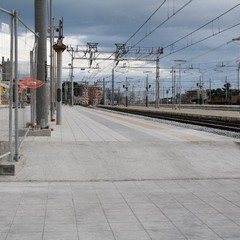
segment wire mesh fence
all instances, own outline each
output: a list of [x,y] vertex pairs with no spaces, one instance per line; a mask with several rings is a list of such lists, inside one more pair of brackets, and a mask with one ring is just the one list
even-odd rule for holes
[[0,64],[0,160],[7,158],[12,161],[13,159],[18,161],[21,144],[28,131],[28,126],[31,121],[31,112],[35,110],[30,106],[31,96],[30,90],[23,84],[24,80],[34,77],[36,62],[36,39],[37,39],[36,35],[18,16],[16,12],[9,12],[3,9],[0,9],[0,55],[2,60]]

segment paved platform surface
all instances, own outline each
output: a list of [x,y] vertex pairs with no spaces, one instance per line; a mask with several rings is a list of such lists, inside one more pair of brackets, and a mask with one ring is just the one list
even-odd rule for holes
[[63,106],[63,122],[61,126],[52,125],[52,137],[29,137],[23,142],[22,153],[27,163],[16,176],[8,177],[0,176],[0,240],[41,240],[152,240],[217,240],[221,239],[232,240],[240,239],[240,149],[239,140],[172,125],[91,109]]

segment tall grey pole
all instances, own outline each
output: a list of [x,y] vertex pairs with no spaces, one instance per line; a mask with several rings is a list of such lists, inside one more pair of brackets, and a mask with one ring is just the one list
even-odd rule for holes
[[172,74],[172,108],[175,109],[176,109],[176,74],[175,74],[176,72],[174,67],[172,67],[172,72],[171,70]]
[[240,91],[239,87],[240,88],[239,78],[240,66],[240,62],[238,63],[237,74],[237,83],[238,97],[239,102],[240,100],[240,94],[239,89]]
[[128,80],[127,82],[128,78],[126,76],[126,83],[124,84],[126,84],[125,88],[125,92],[126,96],[125,97],[126,101],[125,102],[127,108],[128,106]]
[[[47,57],[46,34],[46,28],[47,30],[46,23],[46,13],[47,7],[46,0],[35,0],[35,32],[39,33],[38,47],[37,66],[38,64],[37,71],[37,79],[41,81],[46,82],[46,67]],[[44,128],[48,125],[48,105],[47,88],[47,84],[45,84],[41,87],[37,88],[36,93],[36,116],[37,124]]]
[[12,12],[11,23],[11,30],[10,55],[10,65],[11,67],[10,76],[9,101],[9,150],[10,154],[9,157],[9,161],[13,161],[13,144],[12,146],[13,138],[13,111],[12,113],[13,105],[13,58],[14,40],[14,30],[15,26],[14,21],[14,12]]
[[159,68],[160,55],[161,54],[157,53],[156,68],[156,88],[155,95],[156,93],[155,104],[155,108],[159,108],[159,72],[160,66]]
[[209,93],[210,97],[209,95],[210,103],[211,105],[212,97],[212,91],[211,87],[212,89],[211,84],[211,77],[209,80],[210,87],[209,85],[210,89],[210,95]]
[[70,75],[71,81],[71,106],[74,106],[74,90],[73,75],[73,57],[72,55],[71,62],[71,71]]
[[179,109],[181,109],[181,62],[179,65]]
[[54,44],[53,48],[57,53],[57,94],[56,111],[57,111],[56,118],[56,124],[61,125],[62,121],[62,53],[66,48],[66,44],[65,46],[62,42],[63,38],[63,32],[62,34],[63,28],[62,30],[63,22],[61,19],[59,22],[59,37],[56,44]]
[[56,117],[56,124],[61,125],[62,121],[62,103],[62,80],[61,82],[62,72],[61,68],[62,64],[62,51],[57,51],[57,97],[56,108],[57,112]]
[[14,68],[14,80],[15,90],[14,94],[15,98],[15,151],[14,160],[17,161],[19,160],[19,135],[18,116],[18,107],[19,103],[18,98],[18,37],[17,32],[18,34],[17,27],[17,13],[15,10],[14,15],[14,40],[15,38],[14,45],[15,52],[14,54],[15,56],[14,61],[15,59]]
[[[33,97],[34,99],[34,93],[35,89],[31,89],[30,91],[31,95],[31,125],[33,128],[35,124],[35,120],[34,111],[35,111],[34,102]],[[33,51],[30,51],[30,78],[34,78],[33,71],[34,67],[33,66]]]
[[114,106],[114,67],[112,70],[112,106]]
[[103,105],[106,105],[106,93],[105,82],[105,78],[103,78]]
[[54,121],[54,115],[55,109],[54,102],[54,79],[53,62],[53,43],[54,39],[53,24],[53,0],[50,0],[50,113],[51,121]]
[[66,47],[62,42],[61,40],[58,40],[58,43],[54,45],[54,49],[57,53],[57,95],[56,110],[57,114],[56,115],[56,124],[61,125],[62,121],[62,53],[66,48]]
[[149,88],[148,81],[148,75],[147,73],[146,80],[146,107],[148,107],[148,92]]
[[179,96],[178,97],[179,103],[178,101],[179,109],[181,109],[181,100],[182,102],[181,95],[181,64],[186,62],[186,60],[181,60],[181,59],[179,60],[174,60],[175,62],[179,64],[179,71],[178,86],[178,90],[177,92]]

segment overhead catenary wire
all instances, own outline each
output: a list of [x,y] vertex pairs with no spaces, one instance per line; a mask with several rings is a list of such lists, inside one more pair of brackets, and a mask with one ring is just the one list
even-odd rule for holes
[[126,44],[141,30],[150,20],[158,11],[166,2],[168,0],[164,0],[159,6],[150,16],[149,18],[148,16],[148,19],[134,32],[125,43]]
[[[165,55],[161,58],[165,58],[169,56],[179,52],[193,46],[202,42],[218,35],[236,27],[240,25],[240,22],[236,24],[226,28],[222,30],[220,30],[219,21],[221,18],[235,9],[240,6],[240,3],[239,3],[213,19],[204,24],[193,31],[189,33],[168,45],[164,46],[164,49],[171,48],[170,52],[166,55]],[[212,34],[209,35],[201,39],[194,42],[191,42],[190,45],[187,41],[187,45],[183,47],[173,50],[175,45],[185,39],[188,39],[188,37],[192,36],[196,33],[209,25],[214,23],[217,19],[218,21],[218,31],[216,34],[213,30]]]
[[195,45],[200,43],[206,40],[216,36],[220,34],[229,30],[238,26],[240,26],[240,23],[238,23],[234,25],[223,30],[218,32],[218,33],[210,35],[188,45],[178,49],[174,51],[172,51],[168,54],[163,56],[162,58],[165,58],[171,55],[181,51]]
[[[163,26],[166,23],[173,17],[182,10],[193,1],[191,0],[188,1],[188,2],[181,7],[171,15],[166,18],[168,19],[166,19],[157,26],[147,34],[143,37],[137,42],[134,45],[130,46],[130,49],[136,46],[144,40],[150,35],[154,32],[159,28]],[[134,35],[135,37],[135,34]]]
[[220,19],[222,17],[236,8],[240,6],[240,3],[238,4],[226,11],[220,15],[216,17],[210,21],[206,23],[200,27],[191,32],[170,44],[166,46],[164,46],[165,49],[171,47],[182,40],[189,37],[190,36],[191,36],[195,33],[207,26],[215,21]]
[[[145,39],[159,28],[162,26],[169,20],[183,9],[191,2],[193,1],[191,0],[190,0],[178,9],[176,11],[174,8],[174,11],[172,15],[169,15],[169,13],[168,13],[168,17],[161,23],[151,31],[148,33],[136,43],[128,48],[128,50],[124,56],[126,56],[129,54],[129,50],[133,49],[134,47]],[[167,1],[168,0],[164,0],[157,8],[148,18],[137,30],[133,33],[125,43],[125,45],[144,27],[152,18],[164,5]],[[98,72],[96,73],[95,73],[93,77],[90,76],[89,78],[93,78],[97,76],[100,73]],[[104,68],[110,68],[111,64]],[[105,62],[105,60],[101,62],[101,63]],[[110,56],[111,57],[114,53]]]

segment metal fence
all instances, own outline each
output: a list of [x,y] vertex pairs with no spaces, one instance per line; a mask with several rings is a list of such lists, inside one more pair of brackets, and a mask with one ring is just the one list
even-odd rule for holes
[[28,123],[32,123],[32,112],[36,110],[31,104],[30,106],[31,92],[21,82],[26,78],[30,78],[35,76],[36,69],[37,41],[37,36],[18,16],[17,12],[15,11],[10,12],[0,8],[0,55],[1,59],[0,66],[0,161],[3,159],[7,159],[11,161],[17,161],[19,160],[21,144],[28,131]]

